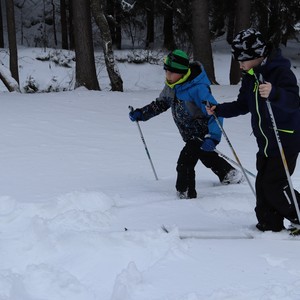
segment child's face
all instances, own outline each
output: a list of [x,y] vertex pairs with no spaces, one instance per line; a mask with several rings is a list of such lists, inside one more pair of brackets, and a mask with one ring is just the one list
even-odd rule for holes
[[240,70],[241,69],[245,71],[249,71],[252,68],[254,68],[261,64],[261,62],[262,62],[264,58],[262,57],[254,59],[253,60],[245,61],[239,61]]
[[183,74],[174,73],[168,70],[166,70],[166,79],[168,83],[172,84],[176,82],[183,77]]

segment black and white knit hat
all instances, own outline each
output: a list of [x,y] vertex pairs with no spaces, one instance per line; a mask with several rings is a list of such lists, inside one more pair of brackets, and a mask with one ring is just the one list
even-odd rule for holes
[[253,28],[250,28],[245,30],[240,31],[235,37],[232,42],[231,48],[232,54],[235,60],[240,61],[247,61],[255,59],[260,57],[264,57],[267,52],[267,46],[265,40],[260,32]]

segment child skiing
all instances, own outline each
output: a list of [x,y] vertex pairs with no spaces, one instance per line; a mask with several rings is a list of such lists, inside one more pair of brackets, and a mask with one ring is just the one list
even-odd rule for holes
[[[232,43],[232,55],[238,61],[244,74],[239,94],[236,101],[207,107],[207,111],[210,115],[215,112],[218,117],[231,117],[251,113],[251,123],[258,146],[257,160],[256,164],[258,172],[256,179],[256,205],[255,210],[258,222],[256,226],[260,231],[281,231],[284,227],[284,217],[293,223],[299,224],[296,206],[300,204],[300,194],[295,190],[296,199],[294,203],[283,160],[279,149],[279,145],[275,134],[279,134],[285,155],[289,173],[293,174],[300,149],[300,106],[299,89],[296,78],[291,69],[291,63],[281,55],[280,49],[274,49],[271,44],[267,44],[259,31],[252,28],[241,31],[237,34]],[[274,116],[273,120],[268,105],[270,103]],[[278,131],[274,130],[274,119],[277,123]]]
[[144,107],[136,109],[128,114],[132,121],[146,121],[162,113],[171,108],[172,112],[173,118],[185,143],[177,162],[177,172],[176,189],[179,198],[185,199],[197,198],[195,179],[195,166],[199,158],[206,167],[211,169],[218,177],[221,183],[225,184],[234,183],[240,183],[243,178],[241,172],[232,167],[227,161],[220,157],[214,150],[221,138],[221,132],[213,117],[207,114],[203,100],[207,100],[212,103],[218,104],[211,93],[210,86],[210,82],[202,65],[197,61],[190,63],[188,55],[183,51],[177,49],[171,52],[164,60],[164,68],[166,72],[166,80],[164,88],[157,99]]

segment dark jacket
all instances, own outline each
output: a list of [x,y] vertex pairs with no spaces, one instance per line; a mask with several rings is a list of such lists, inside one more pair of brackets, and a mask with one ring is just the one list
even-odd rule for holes
[[[213,117],[208,115],[206,111],[205,106],[202,102],[206,100],[212,103],[218,104],[211,93],[210,86],[210,82],[203,68],[199,62],[195,62],[190,65],[191,70],[191,74],[187,80],[181,84],[177,84],[172,89],[167,83],[157,99],[148,105],[144,106],[141,110],[144,122],[155,116],[167,110],[171,107],[173,118],[177,126],[182,137],[185,142],[191,139],[196,138],[204,139],[207,134],[214,140],[217,145],[221,138],[221,132]],[[223,120],[220,118],[221,124]]]
[[299,88],[297,85],[297,80],[291,69],[291,65],[289,61],[281,55],[281,51],[278,49],[272,51],[268,58],[258,67],[254,69],[254,75],[248,73],[244,74],[239,94],[236,101],[229,103],[224,103],[217,106],[216,111],[217,115],[227,118],[245,114],[251,112],[251,123],[257,142],[259,149],[259,153],[266,156],[275,156],[280,154],[277,142],[266,101],[259,96],[258,87],[260,77],[272,84],[272,89],[269,98],[281,141],[285,152],[291,154],[300,152],[300,105]]

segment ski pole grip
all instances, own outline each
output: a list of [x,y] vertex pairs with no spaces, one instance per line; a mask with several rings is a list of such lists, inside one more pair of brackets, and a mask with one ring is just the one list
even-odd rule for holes
[[201,102],[208,108],[210,108],[216,105],[217,104],[214,104],[208,101],[209,100],[205,100]]
[[210,108],[213,106],[207,99],[206,104],[206,106]]
[[265,82],[264,78],[263,78],[262,74],[259,74],[259,80],[260,84],[264,84]]
[[133,107],[129,105],[128,108],[131,112],[135,109]]
[[[259,84],[265,84],[266,83],[262,74],[259,74]],[[262,97],[261,98],[267,101],[269,101],[268,98]]]

